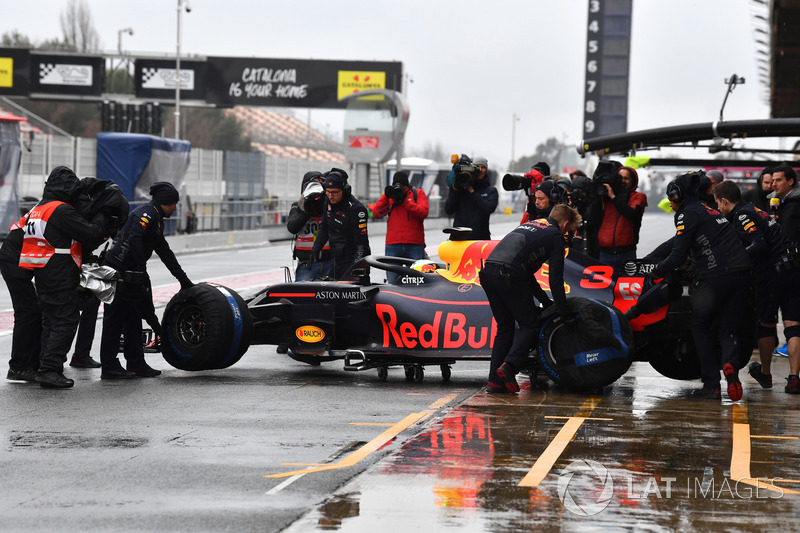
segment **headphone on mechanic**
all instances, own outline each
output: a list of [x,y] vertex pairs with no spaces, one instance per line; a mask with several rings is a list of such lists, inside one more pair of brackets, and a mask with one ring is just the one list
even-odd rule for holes
[[682,203],[684,200],[683,193],[678,185],[676,183],[673,179],[667,186],[666,190],[666,194],[669,201],[677,203]]

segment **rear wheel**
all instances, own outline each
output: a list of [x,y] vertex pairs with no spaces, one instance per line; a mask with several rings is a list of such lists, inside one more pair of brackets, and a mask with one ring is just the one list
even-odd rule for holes
[[198,284],[190,288],[182,290],[171,299],[166,308],[163,321],[164,337],[162,341],[162,354],[168,363],[179,369],[193,371],[227,368],[237,362],[250,346],[253,330],[253,320],[246,303],[236,292],[223,286],[207,284]]

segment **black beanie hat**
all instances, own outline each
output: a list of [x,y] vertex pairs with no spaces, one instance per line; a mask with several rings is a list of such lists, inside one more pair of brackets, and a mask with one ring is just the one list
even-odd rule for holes
[[159,205],[169,205],[178,203],[179,199],[179,194],[176,188],[170,182],[156,182],[151,185],[149,192],[154,201]]
[[393,180],[393,184],[396,185],[407,186],[411,186],[408,178],[408,174],[404,171],[399,171],[394,174]]
[[347,175],[345,171],[336,168],[332,168],[325,176],[323,185],[325,189],[331,188],[336,189],[343,189],[347,183]]
[[532,170],[534,169],[540,172],[544,178],[545,177],[550,176],[550,169],[549,165],[545,162],[537,162],[534,166],[533,164]]

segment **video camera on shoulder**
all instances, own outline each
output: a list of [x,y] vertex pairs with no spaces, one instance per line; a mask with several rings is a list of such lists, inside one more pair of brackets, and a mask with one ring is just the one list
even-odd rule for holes
[[601,196],[607,196],[607,190],[603,184],[610,185],[615,194],[619,191],[622,185],[622,179],[617,170],[622,166],[618,162],[614,161],[603,160],[599,162],[593,176],[592,180],[596,188],[597,194]]
[[465,190],[474,185],[480,170],[478,166],[474,164],[471,158],[464,154],[459,157],[456,153],[451,156],[451,163],[453,163],[453,170],[455,177],[451,185],[452,190],[458,191]]

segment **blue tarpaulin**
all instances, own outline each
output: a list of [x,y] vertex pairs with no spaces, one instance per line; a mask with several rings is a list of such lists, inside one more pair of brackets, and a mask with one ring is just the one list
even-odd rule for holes
[[119,185],[129,202],[150,201],[149,188],[152,183],[159,181],[166,181],[171,183],[181,192],[185,175],[189,163],[191,143],[187,141],[171,139],[142,134],[112,133],[100,133],[97,137],[97,178],[110,180]]

